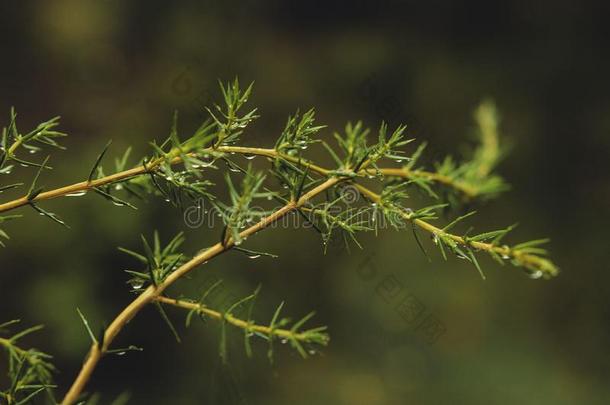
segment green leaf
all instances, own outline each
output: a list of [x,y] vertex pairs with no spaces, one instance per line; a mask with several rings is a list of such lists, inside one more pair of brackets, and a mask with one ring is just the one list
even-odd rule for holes
[[88,181],[89,183],[92,181],[95,174],[103,158],[112,142],[112,140],[109,140],[102,151],[98,156],[90,172],[88,177]]
[[162,318],[169,328],[177,342],[177,343],[181,343],[181,340],[179,335],[176,329],[165,311],[161,304],[155,301],[155,305],[159,312]]
[[91,339],[94,344],[98,344],[98,341],[94,334],[89,325],[89,323],[85,317],[82,313],[78,307],[77,310],[78,314],[86,329]]
[[111,202],[115,205],[120,207],[125,206],[137,211],[137,207],[124,200],[121,199],[103,190],[103,189],[99,187],[95,187],[93,188],[94,192],[95,192]]
[[64,221],[55,214],[51,212],[45,210],[33,202],[32,203],[31,201],[29,205],[41,215],[46,217],[59,224],[67,228],[70,228]]
[[35,190],[36,184],[43,169],[48,161],[50,157],[51,156],[47,156],[40,167],[35,176],[29,189],[27,193],[27,197],[28,201],[32,201],[42,190],[42,188]]

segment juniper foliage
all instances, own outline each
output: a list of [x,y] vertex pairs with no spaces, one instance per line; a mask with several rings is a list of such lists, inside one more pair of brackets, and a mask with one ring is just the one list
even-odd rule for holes
[[[24,184],[4,181],[20,166],[36,169],[24,196],[0,204],[0,244],[6,244],[11,223],[21,217],[11,212],[29,206],[48,219],[67,226],[59,216],[43,207],[47,200],[67,196],[83,196],[91,191],[118,206],[136,210],[140,200],[158,197],[170,202],[179,209],[204,203],[218,212],[223,223],[219,243],[190,255],[180,250],[185,238],[181,232],[164,244],[156,231],[151,241],[142,235],[142,250],[118,248],[133,258],[135,267],[126,271],[126,280],[135,299],[108,327],[92,326],[82,313],[77,311],[93,344],[83,368],[62,403],[69,404],[85,399],[84,388],[93,370],[104,355],[142,349],[137,347],[116,348],[111,346],[114,338],[131,318],[145,305],[154,304],[178,340],[178,333],[163,307],[172,306],[185,310],[187,327],[194,318],[217,320],[220,331],[219,353],[227,360],[226,335],[233,329],[242,330],[246,355],[253,355],[253,339],[267,341],[267,357],[274,359],[274,341],[289,342],[291,347],[305,358],[330,342],[325,326],[304,327],[313,318],[311,313],[294,322],[281,315],[285,303],[279,305],[267,324],[257,324],[253,318],[254,305],[261,289],[220,309],[207,300],[218,284],[209,287],[197,298],[167,296],[166,288],[200,265],[229,250],[235,250],[252,257],[276,257],[273,253],[253,251],[247,248],[247,238],[288,215],[300,215],[320,235],[325,251],[331,240],[339,239],[348,246],[362,247],[357,238],[360,232],[381,232],[381,223],[412,233],[418,246],[430,257],[421,236],[427,233],[445,261],[452,255],[470,262],[479,274],[485,278],[479,257],[485,254],[501,264],[508,263],[523,269],[531,278],[552,278],[559,270],[547,257],[544,238],[510,245],[504,243],[515,225],[492,231],[476,232],[464,226],[476,211],[459,214],[464,207],[492,199],[508,189],[507,183],[494,171],[505,152],[498,131],[498,115],[492,102],[485,102],[474,112],[480,142],[468,159],[457,160],[450,156],[427,167],[422,164],[426,143],[413,147],[405,125],[390,129],[384,122],[373,132],[361,122],[350,123],[330,137],[324,133],[325,125],[317,125],[313,108],[289,117],[273,147],[247,146],[246,129],[258,117],[256,108],[245,108],[252,94],[252,84],[243,89],[237,79],[220,87],[222,102],[208,109],[210,118],[188,136],[180,130],[176,113],[165,139],[151,141],[149,154],[134,161],[130,148],[117,156],[110,167],[106,164],[113,147],[109,141],[101,150],[81,182],[48,190],[39,185],[48,172],[50,156],[38,161],[23,157],[23,152],[36,153],[44,149],[63,149],[59,142],[65,134],[56,130],[60,120],[57,116],[24,133],[18,129],[15,110],[11,109],[7,126],[3,129],[0,147],[0,192],[24,188]],[[17,345],[22,337],[39,329],[31,328],[0,341],[9,354],[9,376],[11,383],[0,395],[9,404],[22,404],[45,391],[51,392],[53,367],[49,356],[34,349],[25,349]],[[257,156],[267,161],[269,169],[265,175],[252,164],[242,167],[239,156],[250,160]],[[327,168],[318,165],[310,157],[325,153],[335,165]],[[224,171],[224,185],[214,185],[207,174],[212,171]],[[440,220],[442,211],[454,218],[444,225]],[[220,198],[219,187],[228,191],[228,199]],[[0,327],[6,329],[16,322],[7,322]]]

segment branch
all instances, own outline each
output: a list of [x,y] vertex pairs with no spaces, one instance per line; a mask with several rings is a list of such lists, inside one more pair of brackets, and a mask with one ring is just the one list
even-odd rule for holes
[[[448,238],[456,243],[465,247],[487,252],[494,257],[500,257],[507,260],[511,259],[520,265],[536,273],[545,278],[550,278],[556,276],[559,270],[551,261],[537,255],[524,252],[517,248],[512,248],[508,246],[497,246],[492,243],[486,243],[470,240],[464,236],[460,236],[449,233],[423,220],[416,218],[413,212],[407,211],[399,207],[393,206],[394,212],[398,213],[402,218],[410,222],[434,236]],[[367,198],[371,201],[378,204],[383,203],[380,195],[359,184],[355,184],[355,187]]]
[[[38,202],[80,193],[126,180],[153,172],[165,162],[165,158],[159,158],[149,163],[90,181],[86,180],[41,193],[31,200],[27,195],[0,205],[0,214],[14,209]],[[454,189],[469,199],[477,197],[479,191],[468,184],[437,173],[419,170],[410,170],[403,168],[382,168],[378,169],[361,169],[356,175],[363,176],[379,174],[394,177],[409,179],[423,178],[441,184]],[[332,171],[316,165],[309,161],[280,153],[274,149],[228,146],[220,146],[216,148],[206,148],[197,153],[189,153],[188,155],[194,157],[208,153],[215,152],[238,153],[246,155],[252,155],[265,156],[271,158],[280,158],[296,164],[307,165],[312,170],[324,175],[328,175]],[[171,158],[169,164],[176,165],[182,163],[183,159],[178,156]]]
[[274,328],[268,326],[258,325],[238,318],[229,313],[224,313],[211,309],[205,305],[197,303],[160,296],[157,296],[155,301],[168,305],[197,312],[217,320],[223,320],[232,325],[245,331],[250,332],[258,333],[268,338],[275,337],[292,341],[296,340],[303,343],[319,343],[326,344],[329,339],[327,334],[321,333],[314,329],[315,332],[306,331],[300,332],[294,330]]
[[[148,304],[156,300],[173,283],[200,265],[229,250],[234,246],[233,238],[229,237],[228,241],[218,243],[207,249],[184,264],[172,273],[161,283],[149,286],[117,316],[105,331],[103,341],[92,345],[85,361],[76,379],[62,401],[62,405],[69,405],[76,402],[101,358],[108,350],[110,345],[126,324]],[[284,216],[294,211],[319,194],[339,183],[343,179],[336,177],[332,177],[306,193],[297,200],[290,202],[269,216],[264,218],[256,224],[246,229],[240,233],[240,237],[244,239],[266,228]]]
[[[497,246],[492,243],[486,243],[470,240],[466,237],[449,233],[421,219],[415,218],[414,214],[394,205],[393,208],[401,217],[434,236],[443,236],[462,246],[487,252],[495,258],[499,257],[507,260],[514,260],[516,264],[532,271],[534,275],[538,275],[548,278],[558,275],[558,268],[550,261],[538,255],[524,252],[519,249],[508,246]],[[219,149],[228,152],[232,152],[245,154],[265,156],[271,158],[280,158],[305,167],[322,175],[327,175],[333,171],[313,164],[308,161],[281,154],[272,149],[237,147],[226,147]],[[378,204],[381,202],[381,196],[360,184],[354,183],[358,190],[371,201]],[[403,176],[407,178],[414,173],[400,169],[378,169],[383,173],[392,176]],[[361,178],[366,173],[374,173],[376,169],[363,168],[357,173]],[[435,173],[423,172],[415,172],[419,175],[426,173],[430,175],[436,175]]]

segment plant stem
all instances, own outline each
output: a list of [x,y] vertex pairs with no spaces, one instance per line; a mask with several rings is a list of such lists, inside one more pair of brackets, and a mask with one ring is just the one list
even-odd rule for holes
[[15,141],[8,150],[7,152],[7,156],[12,156],[15,152],[21,145],[23,141],[22,138],[19,138],[15,140]]
[[[87,357],[77,377],[62,401],[61,405],[70,405],[77,401],[98,363],[115,338],[127,323],[145,306],[160,297],[163,292],[178,279],[209,260],[231,249],[234,245],[233,239],[229,238],[226,243],[218,243],[197,255],[174,271],[162,282],[156,286],[152,285],[147,288],[133,301],[121,311],[105,331],[102,346],[95,342],[91,347]],[[340,182],[343,178],[332,177],[301,196],[297,201],[290,202],[269,216],[264,218],[256,224],[246,229],[239,234],[244,239],[264,229],[289,213],[297,209],[316,196]]]
[[454,179],[448,176],[442,175],[437,173],[419,170],[410,170],[402,168],[380,168],[378,171],[374,169],[367,169],[365,173],[374,175],[378,172],[385,176],[405,178],[407,179],[420,178],[424,178],[444,185],[454,189],[460,192],[468,199],[472,199],[478,196],[479,193],[477,189],[463,182]]
[[0,346],[1,346],[7,349],[11,349],[16,351],[19,355],[24,355],[27,351],[18,347],[14,345],[12,340],[10,339],[4,338],[0,338]]
[[[33,202],[37,202],[43,200],[47,200],[68,195],[69,194],[85,191],[98,187],[124,180],[153,171],[164,160],[158,159],[145,165],[141,165],[128,170],[122,171],[96,180],[88,181],[84,181],[70,185],[61,187],[50,191],[40,193],[35,199],[30,200],[25,196],[0,205],[0,213],[4,212],[27,205]],[[179,159],[174,159],[178,164]]]
[[[527,267],[534,269],[546,269],[546,259],[533,254],[524,253],[506,246],[497,246],[493,244],[467,240],[463,237],[449,233],[421,219],[413,218],[406,211],[401,213],[401,217],[419,227],[432,235],[443,235],[464,246],[468,246],[478,250],[496,254],[500,256],[515,259]],[[223,147],[222,151],[258,155],[289,160],[294,163],[306,166],[322,175],[328,175],[332,171],[315,165],[307,161],[281,154],[273,149],[234,147]],[[454,183],[451,178],[434,173],[418,171],[408,171],[401,168],[395,169],[381,168],[379,172],[384,175],[408,178],[416,175],[421,176],[429,176],[429,178],[441,183],[452,186],[457,189],[463,191],[465,195],[476,195],[476,192],[459,183]],[[358,183],[354,183],[358,190],[371,201],[377,203],[381,202],[381,196]],[[364,167],[357,174],[376,174],[377,170]],[[556,275],[556,269],[552,268],[550,276]]]
[[[462,245],[512,258],[535,269],[544,267],[544,259],[536,255],[519,252],[505,246],[497,246],[487,243],[471,241],[467,241],[462,237],[448,233],[423,220],[410,218],[409,214],[405,212],[401,216],[431,234],[442,234]],[[32,202],[60,197],[72,193],[86,191],[93,188],[124,180],[154,171],[165,159],[159,158],[147,164],[143,165],[89,182],[85,181],[39,194]],[[375,169],[363,167],[356,175],[361,176],[379,173],[390,176],[400,177],[408,179],[417,176],[426,177],[432,180],[454,188],[460,191],[467,197],[476,197],[476,190],[470,188],[466,185],[455,181],[449,177],[430,172],[420,171],[410,171],[400,168],[385,168]],[[331,170],[316,165],[306,160],[280,153],[276,149],[229,146],[221,146],[215,149],[211,148],[204,149],[199,153],[214,152],[237,153],[242,154],[263,156],[274,159],[281,158],[296,164],[308,166],[311,170],[325,176],[332,174]],[[27,197],[22,198],[0,205],[0,213],[29,204]],[[380,202],[380,195],[357,183],[356,186],[362,194],[374,202]],[[181,157],[173,157],[170,163],[175,164],[182,162]]]
[[[520,252],[507,246],[497,246],[493,244],[467,240],[463,237],[449,233],[421,219],[413,218],[406,211],[401,213],[401,217],[417,226],[432,235],[443,235],[464,246],[468,246],[477,250],[481,250],[504,257],[515,259],[527,267],[535,269],[541,269],[546,268],[546,260],[536,255]],[[272,158],[280,158],[288,160],[296,164],[307,166],[312,170],[322,175],[328,175],[332,171],[315,165],[307,161],[279,153],[273,149],[237,147],[224,147],[219,149],[229,152],[266,156]],[[476,191],[469,190],[467,186],[452,182],[451,178],[434,173],[419,171],[408,171],[401,168],[395,169],[383,168],[378,171],[384,175],[408,178],[415,176],[427,176],[431,179],[463,191],[466,196],[476,196]],[[358,183],[354,183],[358,190],[371,201],[377,203],[381,202],[381,196]],[[376,174],[377,170],[364,167],[357,174]],[[555,272],[557,270],[549,269]]]
[[[37,201],[55,198],[124,180],[154,171],[159,165],[165,161],[166,157],[161,157],[145,165],[143,165],[95,180],[82,182],[41,193],[31,201],[24,197],[0,205],[0,213],[8,211]],[[409,214],[405,212],[401,216],[429,233],[446,236],[459,244],[502,256],[515,259],[529,267],[536,269],[545,268],[545,259],[538,256],[517,251],[507,246],[498,246],[488,243],[469,241],[462,237],[447,233],[425,221],[411,218]],[[463,193],[465,197],[471,198],[477,196],[477,191],[468,185],[457,181],[449,177],[436,173],[416,170],[412,171],[401,168],[382,168],[378,169],[363,167],[355,176],[362,176],[380,173],[383,175],[406,178],[423,177],[451,187]],[[273,159],[280,158],[296,164],[307,166],[311,170],[325,176],[332,174],[331,170],[316,165],[307,160],[283,154],[274,149],[263,148],[228,146],[220,146],[216,148],[206,148],[198,153],[202,154],[216,152],[234,153],[263,156]],[[360,184],[355,184],[361,193],[374,202],[380,202],[380,196]],[[178,164],[183,160],[170,152],[168,156],[171,164]]]
[[[31,200],[24,196],[0,205],[0,214],[32,203],[56,198],[93,189],[99,187],[114,183],[152,172],[158,168],[160,164],[164,162],[165,158],[161,157],[145,165],[139,166],[91,181],[83,181],[41,193]],[[388,176],[410,179],[422,177],[455,189],[470,199],[476,197],[478,193],[475,188],[446,176],[437,173],[418,170],[408,170],[401,168],[382,168],[378,169],[364,168],[358,172],[359,176],[380,174]],[[306,164],[312,170],[327,176],[331,171],[316,165],[308,161],[280,153],[273,149],[229,146],[221,146],[215,149],[211,148],[204,149],[198,153],[218,152],[235,153],[264,156],[271,158],[280,158],[296,164]],[[172,157],[171,164],[178,164],[182,162],[181,157]]]
[[252,332],[256,332],[269,337],[273,336],[286,339],[294,339],[305,342],[309,340],[307,333],[298,333],[294,331],[286,329],[278,329],[267,326],[254,324],[250,322],[240,319],[230,314],[213,310],[202,304],[175,299],[162,296],[157,296],[154,301],[188,310],[192,310],[212,318],[219,320],[223,319],[228,323],[238,328]]
[[[541,269],[546,267],[545,262],[546,260],[536,255],[525,253],[512,249],[508,246],[498,246],[493,244],[468,240],[463,237],[446,232],[428,222],[412,217],[412,214],[405,211],[399,211],[402,218],[414,224],[432,235],[442,235],[451,239],[461,245],[465,246],[469,246],[477,250],[485,251],[489,253],[491,252],[500,256],[515,259],[527,267],[535,269]],[[355,186],[366,198],[375,203],[380,203],[381,199],[380,195],[359,184],[354,183]],[[557,274],[549,274],[553,276]]]

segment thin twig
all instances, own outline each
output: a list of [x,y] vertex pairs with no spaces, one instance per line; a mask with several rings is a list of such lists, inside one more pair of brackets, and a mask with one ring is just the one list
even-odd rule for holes
[[[29,200],[27,195],[0,205],[0,213],[6,212],[24,206],[44,200],[48,200],[90,190],[149,173],[154,171],[164,162],[166,158],[159,158],[152,162],[97,179],[89,181],[83,181],[40,193],[33,199]],[[402,168],[390,168],[370,169],[363,168],[357,174],[361,176],[378,174],[394,177],[399,177],[407,179],[422,178],[436,182],[455,189],[468,198],[474,198],[478,194],[476,189],[462,182],[455,180],[450,177],[436,173],[418,170],[409,170]],[[280,158],[295,163],[308,165],[313,170],[321,174],[327,175],[330,171],[305,160],[282,154],[273,149],[246,147],[220,146],[216,149],[210,148],[204,149],[198,154],[204,154],[208,152],[221,152],[263,156],[271,158]],[[172,157],[171,164],[178,164],[182,162],[182,157]]]
[[[96,343],[92,345],[80,372],[62,401],[62,405],[69,405],[76,402],[101,358],[122,329],[141,309],[161,295],[173,283],[194,269],[235,246],[231,237],[226,243],[219,242],[188,261],[173,272],[161,283],[156,286],[152,285],[145,290],[117,316],[105,331],[102,347]],[[337,177],[332,177],[303,195],[296,201],[292,201],[262,220],[240,233],[240,237],[244,239],[264,229],[289,213],[294,211],[319,194],[343,180]]]
[[163,296],[157,296],[155,301],[168,305],[194,311],[214,319],[220,320],[224,320],[228,323],[236,327],[251,332],[255,332],[270,337],[274,336],[279,338],[292,340],[293,339],[304,342],[310,342],[310,334],[303,332],[297,332],[289,329],[273,328],[263,325],[254,324],[236,317],[231,314],[219,312],[199,303],[192,302],[170,298]]

